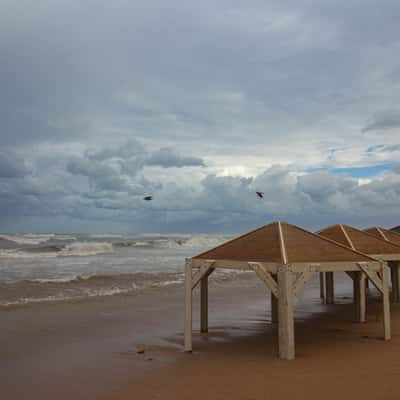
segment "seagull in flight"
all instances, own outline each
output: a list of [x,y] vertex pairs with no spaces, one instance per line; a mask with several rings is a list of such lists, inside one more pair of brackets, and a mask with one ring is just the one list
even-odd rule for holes
[[264,192],[262,192],[256,191],[256,193],[259,198],[263,198],[264,196]]
[[145,196],[143,199],[143,200],[148,201],[149,201],[153,200],[153,196]]

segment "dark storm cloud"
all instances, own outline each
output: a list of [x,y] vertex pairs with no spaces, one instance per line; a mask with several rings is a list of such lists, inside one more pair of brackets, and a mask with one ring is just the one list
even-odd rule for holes
[[[4,0],[0,17],[0,176],[0,218],[37,216],[54,228],[59,218],[72,230],[76,220],[90,222],[88,226],[105,229],[114,223],[125,230],[206,230],[241,229],[264,219],[289,218],[305,225],[317,225],[337,217],[357,222],[373,218],[389,219],[394,215],[398,166],[392,172],[361,183],[354,178],[324,173],[305,173],[307,168],[330,167],[348,167],[394,163],[398,158],[396,135],[400,124],[399,112],[391,111],[400,100],[399,24],[400,6],[398,1],[347,0],[316,2],[305,0],[287,1],[168,1],[80,1],[70,0],[33,2]],[[264,202],[255,202],[254,190],[266,191]],[[155,194],[154,203],[142,204],[142,194]]]
[[16,178],[25,176],[29,172],[26,166],[23,159],[19,157],[14,153],[8,153],[0,152],[0,178]]
[[365,126],[362,131],[365,132],[376,130],[384,130],[396,128],[400,128],[400,110],[390,110],[392,111],[387,111],[379,113],[373,116],[371,120]]
[[176,167],[179,168],[190,166],[199,166],[204,167],[205,165],[204,161],[198,157],[192,157],[182,156],[176,153],[170,148],[163,148],[149,155],[146,161],[146,165],[160,166],[166,168]]

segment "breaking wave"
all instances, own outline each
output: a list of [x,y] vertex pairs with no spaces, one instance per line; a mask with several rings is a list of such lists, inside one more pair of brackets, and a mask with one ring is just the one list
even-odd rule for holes
[[27,246],[39,245],[46,242],[55,240],[56,241],[73,241],[77,239],[73,236],[69,235],[44,234],[37,234],[15,235],[5,235],[0,235],[0,239],[4,239],[15,243],[19,245],[29,245]]
[[[163,272],[154,273],[146,272],[131,273],[110,275],[82,275],[58,277],[46,279],[29,279],[20,281],[0,282],[0,306],[5,307],[35,303],[57,301],[81,300],[89,298],[98,297],[120,295],[134,295],[147,290],[164,290],[171,287],[182,287],[184,282],[184,276],[183,272],[175,272],[171,273]],[[235,282],[239,280],[243,285],[243,280],[247,280],[255,275],[246,272],[230,271],[216,271],[210,278],[210,283],[217,285]]]
[[0,250],[0,258],[12,258],[16,259],[20,258],[43,257],[47,258],[50,257],[85,256],[90,256],[113,252],[113,247],[112,243],[104,242],[74,242],[63,246],[59,245],[52,245],[20,249],[12,249]]

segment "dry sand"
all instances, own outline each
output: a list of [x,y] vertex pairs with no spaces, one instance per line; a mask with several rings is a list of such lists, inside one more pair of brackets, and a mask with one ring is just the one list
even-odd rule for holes
[[[375,297],[370,297],[368,307],[368,323],[358,324],[352,322],[353,310],[350,299],[352,284],[348,278],[343,284],[337,284],[338,304],[331,306],[321,305],[318,297],[319,291],[315,281],[296,306],[296,360],[290,362],[277,360],[276,327],[270,323],[269,303],[265,288],[257,281],[241,282],[240,286],[223,285],[210,287],[210,332],[206,335],[194,334],[194,354],[186,354],[181,351],[182,340],[183,288],[170,288],[166,291],[151,291],[140,296],[118,296],[90,301],[58,304],[40,304],[0,312],[0,386],[2,398],[9,400],[20,399],[105,399],[109,400],[136,399],[322,399],[400,399],[400,306],[392,306],[393,341],[387,342],[381,341],[382,323],[380,316],[380,305]],[[198,330],[198,297],[196,293],[194,307],[194,329]],[[144,348],[144,353],[137,354],[138,348]]]

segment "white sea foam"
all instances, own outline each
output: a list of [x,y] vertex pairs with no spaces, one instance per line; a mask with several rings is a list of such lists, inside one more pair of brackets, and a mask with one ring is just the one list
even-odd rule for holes
[[7,307],[13,306],[24,305],[34,303],[52,302],[74,300],[79,300],[90,297],[97,297],[112,296],[120,294],[126,294],[132,291],[132,289],[123,289],[115,287],[113,288],[88,289],[84,291],[80,294],[74,296],[62,294],[43,297],[24,297],[17,300],[0,302],[0,306]]
[[0,235],[0,238],[10,241],[20,245],[38,245],[49,241],[49,240],[72,241],[77,240],[76,237],[69,235],[44,234],[37,234],[15,235],[8,235],[2,234],[4,235]]
[[32,279],[28,279],[27,282],[37,283],[41,284],[52,283],[66,283],[75,282],[83,280],[86,280],[90,278],[90,276],[84,277],[85,276],[75,275],[77,276],[68,277],[64,277],[46,278],[40,279],[42,278]]
[[122,238],[125,236],[121,234],[90,234],[92,235],[88,235],[92,238]]
[[37,245],[46,242],[51,239],[54,235],[0,235],[0,238],[2,238],[13,242],[22,245]]
[[192,248],[210,248],[215,247],[229,240],[229,237],[225,236],[193,236],[186,240],[180,241],[177,243],[181,243],[181,246]]
[[113,252],[113,246],[111,243],[103,242],[74,242],[67,245],[59,251],[52,251],[40,252],[40,250],[34,252],[26,250],[20,249],[4,250],[0,250],[0,259],[3,258],[19,259],[20,258],[52,258],[57,257],[80,256],[90,256],[107,253]]
[[88,256],[93,255],[113,252],[113,246],[111,243],[103,242],[75,242],[65,246],[59,253],[60,256]]
[[185,279],[179,279],[177,280],[170,280],[154,283],[151,285],[154,287],[163,287],[167,286],[174,285],[182,284],[184,280]]

